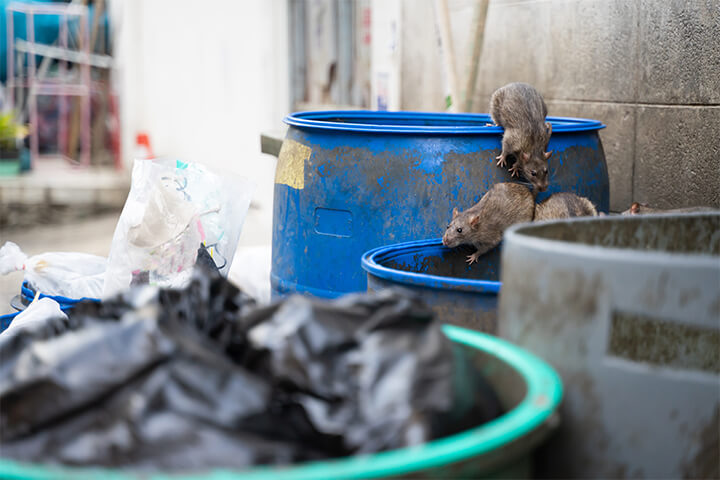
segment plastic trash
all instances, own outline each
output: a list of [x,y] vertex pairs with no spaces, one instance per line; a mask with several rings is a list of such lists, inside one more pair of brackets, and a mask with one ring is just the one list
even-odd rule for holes
[[30,328],[36,325],[40,326],[45,324],[46,320],[52,318],[58,318],[63,320],[67,320],[67,315],[63,312],[59,303],[52,299],[48,298],[42,298],[33,302],[24,310],[17,315],[7,329],[1,332],[0,335],[8,335],[13,334],[21,329]]
[[259,464],[283,464],[410,446],[478,425],[500,414],[499,404],[489,387],[476,388],[483,380],[455,349],[418,298],[399,291],[352,295],[335,301],[322,301],[294,296],[262,308],[218,274],[198,269],[184,290],[137,286],[103,303],[83,302],[70,312],[66,321],[49,320],[45,328],[22,330],[11,336],[0,336],[0,390],[0,439],[3,457],[33,462],[119,467],[136,471],[198,472],[213,468],[243,468]]
[[248,246],[238,248],[233,261],[233,265],[227,277],[233,284],[237,286],[261,304],[269,304],[271,300],[271,285],[270,281],[271,273],[271,245],[264,246]]
[[75,252],[49,252],[29,257],[22,252],[18,245],[12,242],[6,242],[0,249],[0,274],[4,275],[16,271],[24,271],[24,278],[35,290],[48,295],[53,295],[71,298],[99,298],[103,291],[104,277],[107,266],[107,261],[105,257]]
[[252,182],[238,177],[214,174],[201,165],[170,160],[136,160],[133,167],[131,188],[113,237],[108,263],[108,274],[104,285],[103,298],[111,296],[134,284],[149,284],[164,287],[182,288],[190,278],[198,247],[203,246],[207,251],[222,274],[227,277],[254,188]]

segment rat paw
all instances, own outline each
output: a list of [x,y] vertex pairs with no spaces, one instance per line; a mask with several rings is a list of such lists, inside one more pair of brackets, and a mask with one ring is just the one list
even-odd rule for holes
[[512,177],[519,177],[519,175],[520,171],[517,163],[516,163],[509,169],[509,173],[510,171]]
[[479,257],[480,257],[480,253],[478,252],[473,253],[475,254],[469,255],[467,256],[466,263],[468,263],[468,265],[472,265],[473,263],[477,262]]
[[495,157],[497,161],[496,166],[503,167],[507,166],[506,165],[506,161],[505,156],[501,154],[500,156]]

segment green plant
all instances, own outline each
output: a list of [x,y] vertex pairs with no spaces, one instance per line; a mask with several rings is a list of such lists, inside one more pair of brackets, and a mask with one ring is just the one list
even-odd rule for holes
[[24,125],[17,122],[12,112],[7,112],[5,113],[0,113],[0,149],[5,150],[14,150],[17,148],[18,140],[24,139],[28,134],[28,128]]

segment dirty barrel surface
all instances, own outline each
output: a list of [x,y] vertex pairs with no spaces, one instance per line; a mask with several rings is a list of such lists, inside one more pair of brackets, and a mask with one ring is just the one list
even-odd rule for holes
[[421,295],[425,303],[432,308],[437,317],[448,323],[492,334],[497,333],[497,296],[501,286],[499,281],[500,267],[500,247],[495,248],[479,258],[479,262],[469,266],[465,261],[467,255],[473,251],[462,248],[451,249],[442,245],[441,238],[421,241],[408,242],[380,247],[367,252],[362,258],[362,267],[367,273],[369,291],[398,286],[411,290]]
[[[360,257],[370,249],[392,243],[437,237],[442,234],[454,207],[464,210],[477,202],[495,183],[513,181],[507,169],[497,167],[495,158],[501,151],[502,127],[485,126],[491,120],[486,114],[459,114],[357,111],[296,112],[285,119],[289,127],[278,158],[274,194],[271,286],[273,296],[297,292],[323,297],[336,297],[344,293],[367,290],[366,275],[360,267]],[[566,191],[587,197],[602,211],[607,211],[609,199],[607,167],[598,131],[605,126],[594,120],[548,117],[554,128],[549,146],[554,152],[549,162],[550,188],[538,197],[539,202],[554,192]]]
[[505,233],[502,260],[503,293],[499,305],[499,335],[541,356],[558,369],[567,388],[562,410],[563,423],[557,436],[547,445],[541,473],[549,477],[618,478],[623,476],[653,478],[720,478],[720,214],[692,214],[594,218],[514,226]]
[[[559,424],[557,410],[563,395],[562,383],[556,372],[547,364],[533,355],[507,342],[491,336],[445,324],[444,333],[455,343],[457,354],[467,360],[469,370],[484,377],[494,389],[506,413],[491,422],[457,434],[412,447],[379,453],[280,467],[262,467],[246,471],[217,470],[210,472],[183,475],[141,474],[135,475],[121,470],[69,468],[23,464],[0,458],[0,470],[5,478],[32,480],[77,480],[103,478],[122,480],[198,479],[203,478],[249,480],[310,480],[364,478],[383,478],[400,475],[416,478],[531,478],[532,453]],[[467,388],[467,394],[473,396],[479,393]]]

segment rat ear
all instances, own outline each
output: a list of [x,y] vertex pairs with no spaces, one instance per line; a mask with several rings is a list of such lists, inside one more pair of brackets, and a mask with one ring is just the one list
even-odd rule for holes
[[528,161],[530,156],[529,155],[528,153],[523,153],[522,156],[523,160]]
[[552,150],[544,153],[544,157],[547,161],[550,158],[553,152]]
[[631,214],[637,214],[640,208],[640,204],[637,202],[633,202],[631,205],[630,210]]
[[469,225],[474,228],[475,227],[478,225],[479,221],[479,215],[476,214],[469,218]]
[[452,219],[454,219],[458,216],[460,212],[456,206],[453,210],[452,215]]

